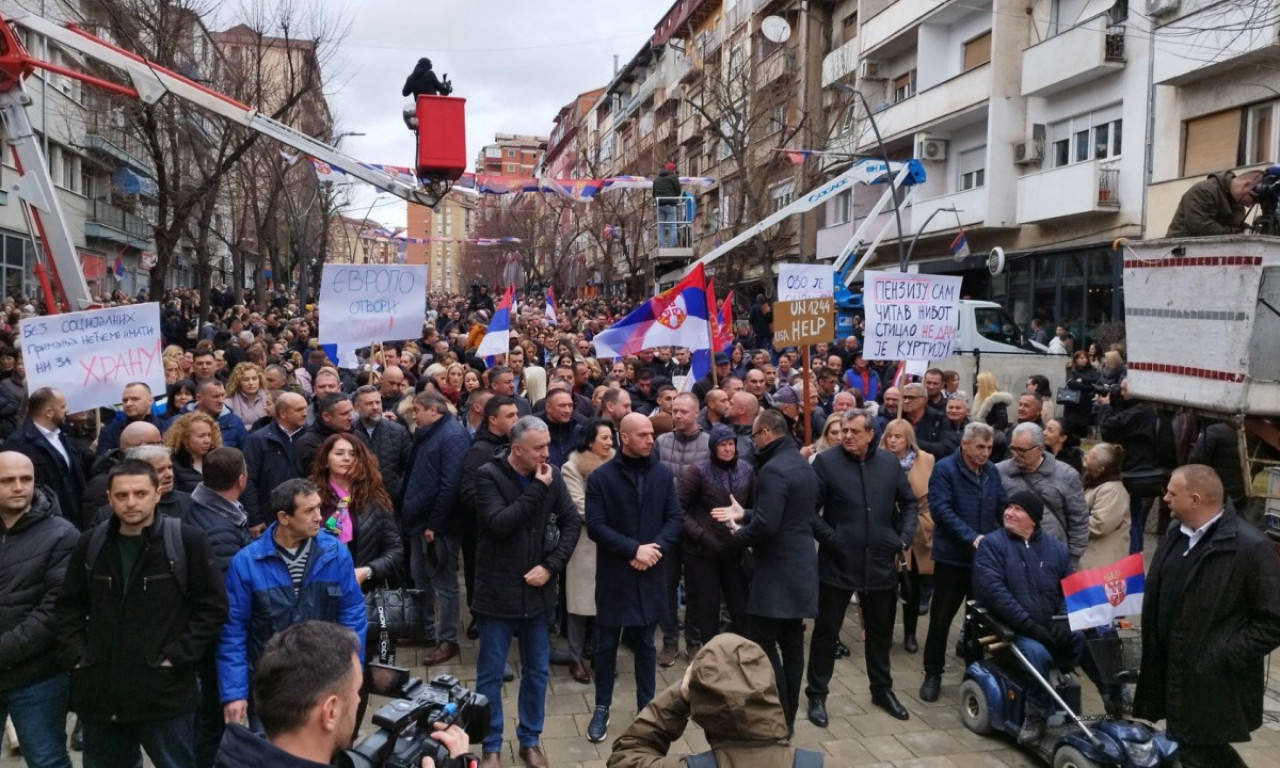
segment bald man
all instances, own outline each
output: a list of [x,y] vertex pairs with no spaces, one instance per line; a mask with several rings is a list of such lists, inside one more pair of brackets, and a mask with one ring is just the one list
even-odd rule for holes
[[51,605],[61,588],[79,533],[73,524],[59,515],[56,497],[48,488],[36,486],[34,463],[23,453],[9,451],[0,453],[0,540],[6,542],[0,552],[0,568],[4,574],[4,610],[0,612],[0,710],[0,721],[11,715],[23,755],[30,765],[70,766],[65,741],[69,680],[59,667],[55,646],[56,624]]
[[100,456],[94,463],[90,479],[86,485],[83,501],[83,520],[88,521],[94,519],[94,514],[107,500],[108,475],[111,469],[123,460],[127,451],[134,447],[142,445],[160,445],[162,441],[160,428],[148,421],[137,421],[127,424],[118,434],[118,447],[107,453]]
[[1181,765],[1191,768],[1245,765],[1230,743],[1248,741],[1251,733],[1262,725],[1266,657],[1280,645],[1280,563],[1273,544],[1253,526],[1225,507],[1222,483],[1212,468],[1195,463],[1175,469],[1164,495],[1174,520],[1150,562],[1142,611],[1143,649],[1133,714],[1152,721],[1165,719],[1167,736],[1177,743]]
[[654,642],[655,628],[668,612],[667,569],[659,566],[663,553],[675,549],[681,529],[682,516],[671,469],[651,454],[654,443],[653,423],[645,416],[633,413],[622,417],[620,424],[620,449],[617,455],[588,476],[584,514],[589,535],[597,544],[596,576],[597,642],[594,663],[596,679],[596,707],[588,728],[588,740],[599,743],[607,737],[619,641],[625,639],[634,652],[637,712],[643,709],[655,695],[657,658]]
[[251,433],[244,444],[243,453],[248,472],[247,484],[239,500],[246,510],[251,531],[256,536],[274,516],[269,504],[270,492],[282,483],[299,476],[298,466],[294,459],[293,446],[305,428],[309,411],[305,397],[295,393],[283,393],[278,396],[275,406],[275,417],[271,423]]
[[752,464],[754,463],[754,442],[752,437],[753,425],[760,410],[759,402],[756,397],[745,391],[740,391],[730,397],[727,418],[728,425],[732,427],[737,438],[738,457]]

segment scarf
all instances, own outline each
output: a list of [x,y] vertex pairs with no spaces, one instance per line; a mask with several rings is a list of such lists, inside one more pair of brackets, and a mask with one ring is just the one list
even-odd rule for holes
[[350,492],[330,481],[330,486],[336,500],[336,509],[334,513],[325,523],[326,529],[338,536],[341,543],[349,543],[353,540],[354,526],[350,511]]
[[904,457],[899,458],[899,462],[901,467],[905,472],[909,472],[912,468],[916,457],[916,452],[914,449],[910,449]]

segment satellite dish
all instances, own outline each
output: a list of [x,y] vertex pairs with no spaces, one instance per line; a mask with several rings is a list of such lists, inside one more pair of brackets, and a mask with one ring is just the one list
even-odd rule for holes
[[1005,254],[1002,248],[998,246],[991,250],[987,262],[988,269],[993,276],[1001,274],[1004,270],[1006,262]]
[[779,16],[773,15],[767,17],[762,20],[760,27],[761,32],[765,38],[771,42],[780,44],[785,42],[789,39],[792,30],[790,24],[783,18]]

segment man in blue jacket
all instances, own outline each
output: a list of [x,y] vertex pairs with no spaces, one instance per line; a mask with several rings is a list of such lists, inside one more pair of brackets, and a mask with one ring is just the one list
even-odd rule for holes
[[[1065,619],[1066,608],[1061,583],[1073,571],[1067,547],[1052,536],[1045,535],[1040,527],[1045,508],[1038,496],[1030,490],[1021,490],[1010,496],[1003,517],[1003,530],[984,537],[975,554],[973,572],[973,594],[994,616],[1017,633],[1013,644],[1042,675],[1047,675],[1058,660],[1079,664],[1088,660],[1086,642],[1083,633],[1071,631]],[[1052,700],[1041,686],[1033,684],[1027,688],[1025,716],[1018,738],[1020,743],[1033,743],[1045,733],[1045,715],[1052,713]],[[1085,664],[1085,671],[1097,681],[1096,673],[1092,664]]]
[[[457,575],[462,528],[458,497],[464,459],[470,447],[470,441],[460,423],[452,417],[447,400],[440,393],[428,390],[415,395],[412,405],[416,428],[404,487],[402,519],[404,531],[410,543],[410,568],[415,584],[425,594],[423,637],[436,637],[440,645],[424,660],[427,666],[442,664],[458,655],[460,608]],[[440,612],[439,627],[435,625],[434,608],[437,604]]]
[[668,615],[667,579],[674,575],[659,563],[665,553],[674,550],[681,532],[682,516],[671,468],[652,454],[654,441],[652,420],[635,412],[621,419],[621,451],[587,478],[585,517],[590,538],[597,543],[596,587],[597,639],[594,661],[596,676],[595,710],[587,731],[590,742],[602,742],[607,734],[619,641],[624,637],[634,652],[637,711],[643,710],[656,693],[656,651],[654,645],[655,626]]
[[939,695],[951,622],[969,594],[973,554],[985,535],[1000,528],[1007,497],[999,473],[990,458],[995,432],[987,425],[975,422],[967,425],[961,439],[960,450],[937,462],[929,482],[929,504],[934,523],[932,554],[935,565],[935,587],[923,660],[925,675],[919,694],[924,702],[935,702]]
[[268,639],[285,628],[308,620],[336,621],[352,630],[361,641],[361,659],[367,623],[363,596],[355,578],[355,571],[349,550],[333,535],[320,532],[323,517],[318,489],[309,480],[292,479],[273,490],[270,501],[276,520],[260,537],[236,554],[226,577],[228,619],[222,629],[217,652],[218,680],[227,723],[240,723],[247,718],[251,675]]

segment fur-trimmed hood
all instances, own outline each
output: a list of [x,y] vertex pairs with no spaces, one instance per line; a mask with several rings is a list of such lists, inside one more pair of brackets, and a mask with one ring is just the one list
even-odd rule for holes
[[1007,408],[1015,403],[1014,396],[1010,393],[1002,391],[996,391],[978,404],[974,411],[973,420],[986,423],[992,409],[999,404],[1003,404]]

